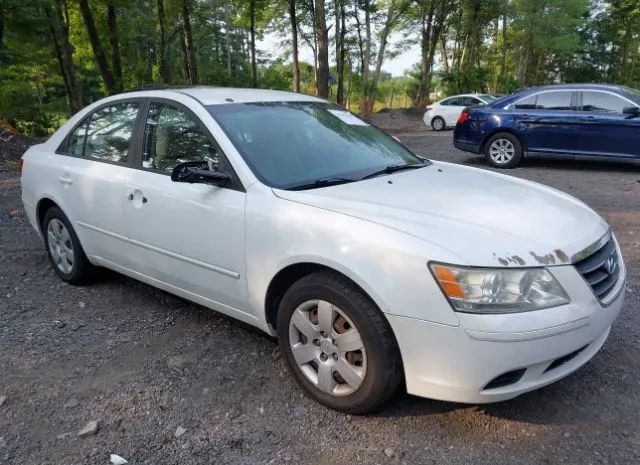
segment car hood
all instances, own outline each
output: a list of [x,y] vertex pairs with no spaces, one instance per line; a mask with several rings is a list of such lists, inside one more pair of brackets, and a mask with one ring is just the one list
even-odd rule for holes
[[386,226],[422,239],[457,256],[460,264],[480,266],[527,266],[570,264],[572,256],[598,240],[608,232],[608,226],[602,218],[582,202],[560,191],[529,181],[484,170],[441,162],[433,162],[432,166],[348,184],[302,191],[274,190],[275,195],[284,199],[351,216]]

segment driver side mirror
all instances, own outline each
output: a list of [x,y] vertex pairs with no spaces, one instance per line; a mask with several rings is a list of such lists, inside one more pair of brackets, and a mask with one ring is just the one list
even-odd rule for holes
[[624,107],[622,112],[625,114],[632,116],[640,116],[640,108],[635,106],[631,106],[627,107]]
[[177,182],[192,183],[199,183],[219,186],[223,186],[227,184],[231,181],[231,176],[227,173],[223,171],[215,171],[209,170],[208,162],[194,161],[180,163],[173,170],[171,176],[172,181]]

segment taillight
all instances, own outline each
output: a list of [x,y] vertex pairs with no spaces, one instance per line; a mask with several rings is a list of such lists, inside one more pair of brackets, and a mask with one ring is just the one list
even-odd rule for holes
[[433,107],[429,106],[427,106],[426,109],[426,111],[429,111],[433,109]]
[[460,115],[457,121],[457,125],[461,125],[462,124],[468,119],[469,119],[470,115],[468,111],[463,111]]
[[20,175],[22,175],[23,168],[24,162],[25,161],[21,158],[18,163],[18,166]]

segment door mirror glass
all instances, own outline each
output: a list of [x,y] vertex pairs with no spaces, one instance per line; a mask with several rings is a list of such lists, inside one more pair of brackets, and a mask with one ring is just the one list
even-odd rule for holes
[[204,161],[189,161],[177,165],[172,171],[171,178],[173,182],[196,183],[208,184],[218,186],[223,186],[229,183],[231,179],[230,175],[223,171],[218,170],[212,167],[210,162]]

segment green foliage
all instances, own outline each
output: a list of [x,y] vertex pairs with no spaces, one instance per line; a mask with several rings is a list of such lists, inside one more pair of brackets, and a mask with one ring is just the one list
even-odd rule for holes
[[[335,35],[338,6],[344,4],[346,15],[344,90],[346,105],[357,111],[362,95],[372,94],[376,108],[411,104],[417,101],[434,99],[446,94],[466,92],[509,92],[524,86],[556,82],[615,82],[637,87],[640,80],[640,5],[637,0],[325,0],[331,64],[330,99],[336,96]],[[189,11],[200,84],[243,87],[251,85],[250,15],[253,8],[257,41],[266,36],[281,38],[280,57],[257,52],[257,86],[283,90],[292,88],[291,43],[288,0],[162,0],[165,22],[165,54],[169,78],[159,72],[162,53],[158,0],[88,0],[106,60],[113,66],[114,52],[107,14],[109,5],[116,7],[116,34],[125,89],[165,82],[178,85],[186,84],[184,5]],[[77,0],[0,0],[0,117],[28,135],[49,135],[69,114],[69,97],[60,60],[56,53],[49,13],[60,7],[69,30],[74,73],[82,106],[106,95],[107,93]],[[418,64],[401,78],[382,73],[376,89],[370,89],[385,26],[395,37],[380,55],[385,61],[413,45],[424,46],[420,39],[430,30],[432,34],[423,53],[424,66]],[[313,1],[298,0],[296,13],[299,48],[308,50],[314,46]],[[314,63],[299,62],[301,92],[316,93]],[[366,86],[361,74],[367,15],[370,19],[371,43],[370,72]]]

